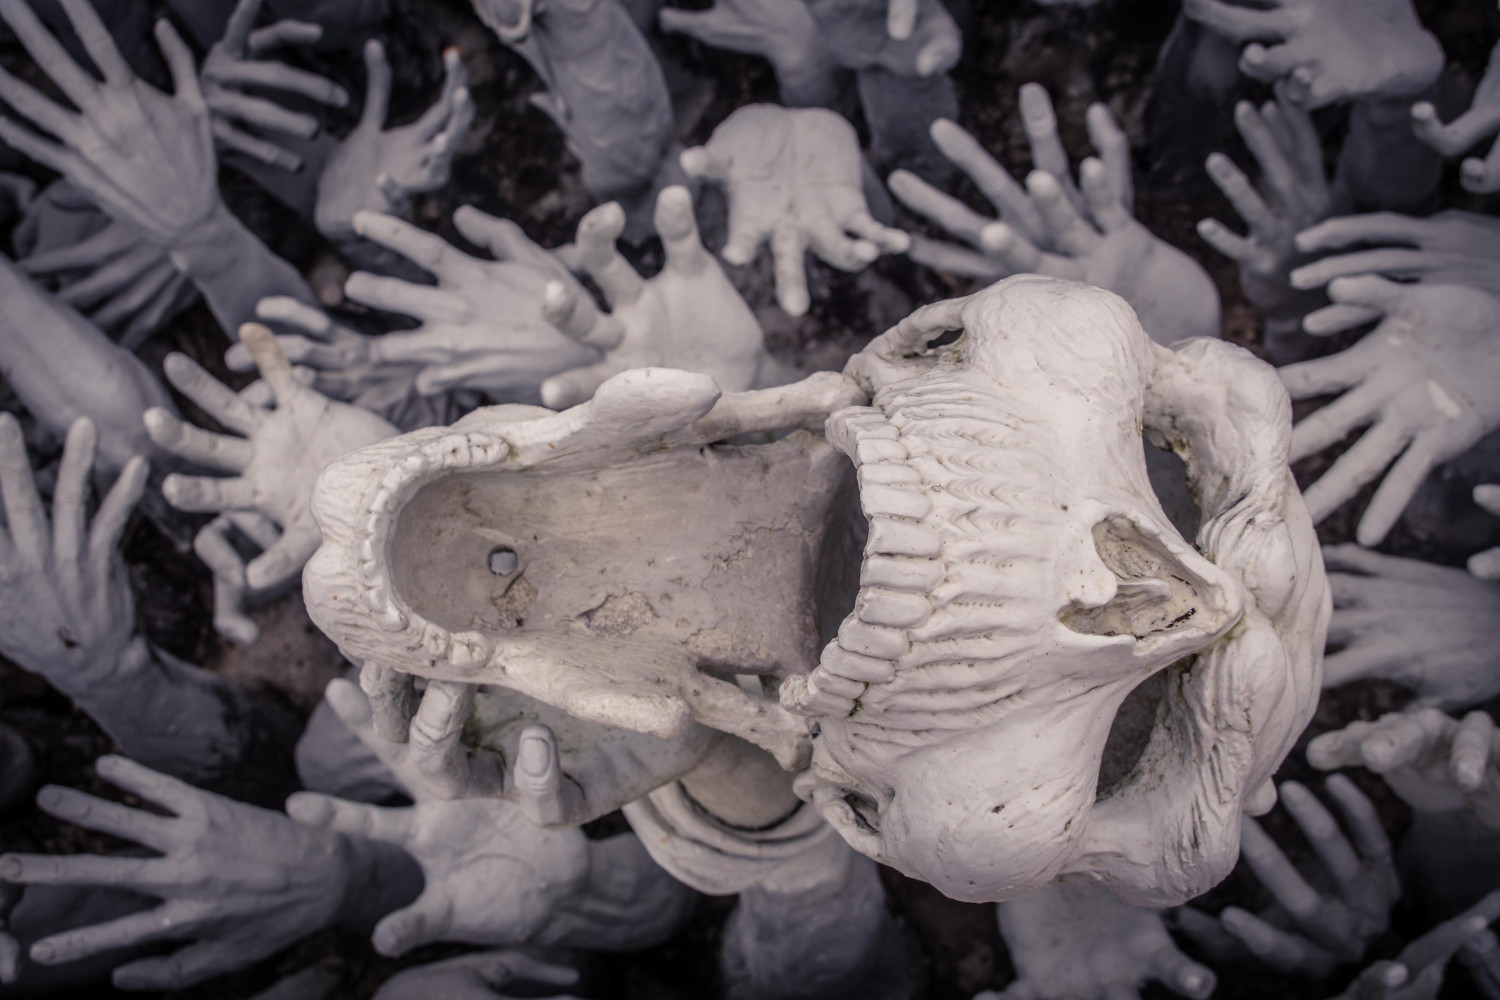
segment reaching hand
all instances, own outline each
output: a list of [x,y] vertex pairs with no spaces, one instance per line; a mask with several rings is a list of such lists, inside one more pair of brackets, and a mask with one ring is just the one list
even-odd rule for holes
[[1177,995],[1201,1000],[1212,994],[1217,981],[1212,971],[1184,956],[1169,936],[1158,911],[1131,906],[1099,886],[1053,884],[998,904],[999,924],[1018,974],[1017,980],[1001,992],[983,991],[973,1000],[1137,1000],[1140,987],[1148,980],[1160,982]]
[[855,70],[879,68],[899,76],[926,77],[945,72],[956,64],[962,52],[962,39],[957,25],[940,0],[891,0],[888,6],[877,0],[807,0],[807,6],[816,20],[827,45],[842,66]]
[[1431,85],[1443,68],[1444,56],[1437,39],[1422,27],[1410,0],[1271,0],[1266,6],[1250,7],[1219,0],[1184,0],[1185,15],[1236,44],[1247,43],[1239,63],[1242,73],[1265,83],[1285,79],[1289,98],[1310,111],[1336,101],[1401,97],[1418,94]]
[[1146,330],[1161,344],[1193,336],[1219,336],[1219,300],[1211,280],[1189,256],[1155,237],[1129,214],[1133,193],[1128,143],[1106,108],[1098,104],[1089,109],[1087,123],[1100,159],[1086,159],[1080,170],[1082,193],[1074,183],[1047,92],[1037,84],[1026,84],[1021,93],[1022,118],[1037,168],[1027,177],[1024,189],[967,133],[949,121],[934,122],[931,135],[940,149],[967,174],[1000,212],[1000,221],[984,218],[910,173],[897,170],[889,180],[897,199],[981,251],[979,255],[960,247],[915,240],[910,256],[931,266],[989,280],[1013,273],[1033,272],[1084,281],[1118,293],[1133,306]]
[[[644,280],[618,252],[615,242],[625,228],[625,214],[615,202],[594,208],[579,222],[576,243],[582,267],[598,285],[612,309],[610,317],[622,332],[617,344],[607,345],[603,361],[553,376],[540,386],[544,403],[557,410],[587,400],[601,383],[619,372],[642,367],[665,367],[708,374],[726,394],[763,386],[761,380],[773,368],[760,325],[722,269],[701,244],[688,189],[676,186],[664,189],[657,198],[654,221],[666,252],[666,263],[658,275]],[[799,256],[797,278],[802,278]]]
[[120,757],[100,757],[96,767],[102,778],[172,815],[135,809],[63,787],[47,786],[37,795],[40,809],[60,819],[141,844],[159,853],[161,857],[51,856],[8,854],[0,858],[0,878],[16,884],[100,886],[158,897],[162,905],[102,924],[54,934],[31,945],[30,959],[45,965],[66,963],[115,949],[183,939],[191,941],[170,955],[134,960],[114,970],[114,985],[125,990],[176,990],[250,964],[331,923],[338,914],[352,870],[343,837],[296,823],[285,816],[206,792]]
[[1451,709],[1472,706],[1500,694],[1500,586],[1459,569],[1379,554],[1356,546],[1342,545],[1323,549],[1335,606],[1327,635],[1330,645],[1341,647],[1324,659],[1323,685],[1326,689],[1366,677],[1387,679],[1414,690],[1423,704]]
[[295,172],[303,166],[302,157],[258,133],[287,135],[307,139],[319,132],[319,121],[309,114],[293,111],[269,99],[243,92],[243,88],[259,88],[296,95],[330,107],[346,107],[349,97],[345,90],[330,80],[264,57],[275,48],[291,45],[305,46],[317,43],[324,33],[321,25],[295,20],[280,20],[262,29],[254,27],[264,0],[239,0],[228,22],[224,37],[210,49],[201,69],[202,86],[212,117],[213,135],[223,149],[239,152],[261,162]]
[[1355,721],[1341,730],[1317,736],[1307,747],[1308,762],[1323,771],[1359,765],[1380,774],[1396,793],[1418,812],[1447,812],[1466,808],[1490,828],[1500,831],[1500,739],[1490,715],[1474,710],[1459,721],[1433,708],[1386,714],[1374,722]]
[[1178,927],[1199,942],[1210,954],[1227,958],[1246,953],[1287,974],[1320,979],[1340,964],[1359,959],[1370,941],[1383,934],[1389,923],[1389,913],[1400,892],[1400,881],[1392,861],[1391,846],[1372,803],[1345,776],[1335,775],[1326,780],[1325,790],[1339,808],[1354,845],[1328,811],[1301,783],[1282,782],[1280,799],[1312,847],[1332,892],[1321,892],[1310,884],[1257,822],[1246,815],[1241,822],[1241,856],[1276,900],[1274,907],[1258,916],[1235,906],[1226,907],[1216,918],[1187,906],[1174,913]]
[[460,53],[455,47],[444,50],[445,86],[437,101],[415,123],[385,129],[392,77],[382,43],[374,39],[366,43],[364,55],[367,72],[367,93],[359,123],[329,159],[319,180],[315,220],[318,230],[331,239],[348,238],[356,229],[354,217],[361,209],[400,215],[409,206],[411,195],[439,189],[449,181],[452,163],[472,121],[474,110]]
[[[1434,105],[1426,101],[1414,103],[1411,110],[1413,131],[1418,137],[1446,157],[1451,158],[1462,154],[1481,141],[1500,132],[1500,44],[1492,50],[1486,71],[1477,88],[1468,110],[1448,124],[1439,123]],[[1468,191],[1481,194],[1500,190],[1500,142],[1496,142],[1484,157],[1469,157],[1462,162],[1460,183]]]
[[166,19],[157,22],[156,35],[174,82],[175,96],[168,96],[136,77],[115,45],[105,25],[87,0],[62,0],[62,4],[83,46],[104,77],[100,82],[76,64],[23,0],[2,0],[0,14],[39,65],[79,111],[69,111],[10,74],[0,70],[0,97],[51,139],[0,117],[0,140],[53,169],[90,194],[105,211],[143,237],[166,249],[173,248],[223,209],[218,190],[216,161],[208,112],[191,52]]
[[[1395,960],[1377,961],[1361,972],[1345,991],[1333,1000],[1435,1000],[1442,985],[1446,966],[1454,955],[1480,956],[1479,963],[1469,962],[1471,970],[1478,966],[1473,978],[1480,983],[1487,968],[1500,968],[1489,964],[1485,952],[1493,948],[1494,935],[1486,928],[1500,913],[1500,892],[1491,894],[1463,913],[1439,924],[1404,947]],[[1496,993],[1482,990],[1485,996],[1494,997]]]
[[1258,111],[1250,102],[1240,102],[1235,109],[1236,127],[1260,167],[1260,192],[1228,157],[1215,152],[1206,161],[1209,175],[1248,226],[1245,237],[1233,233],[1215,219],[1203,219],[1198,225],[1198,232],[1212,247],[1239,264],[1241,283],[1248,300],[1273,320],[1298,319],[1311,307],[1310,296],[1297,294],[1288,276],[1298,259],[1296,234],[1326,217],[1334,200],[1324,170],[1321,144],[1308,114],[1285,97],[1285,86],[1276,86],[1276,101],[1264,103]]
[[729,235],[720,255],[731,265],[744,265],[753,260],[761,244],[769,239],[775,264],[778,303],[790,315],[801,316],[810,306],[803,257],[807,249],[835,268],[851,272],[863,270],[883,252],[904,252],[909,242],[905,233],[878,224],[870,214],[862,191],[860,149],[854,128],[838,114],[822,109],[790,109],[767,105],[742,106],[716,128],[707,145],[683,151],[680,164],[689,175],[725,186],[729,201]]
[[142,663],[148,651],[137,633],[133,597],[117,547],[124,528],[144,488],[147,470],[144,459],[132,458],[109,492],[90,526],[86,515],[97,434],[91,421],[81,417],[69,430],[54,492],[51,528],[35,487],[19,425],[10,413],[0,413],[0,488],[3,492],[6,528],[0,528],[0,653],[72,696],[79,696]]
[[281,528],[279,540],[247,566],[245,581],[250,588],[264,589],[294,577],[321,542],[308,505],[314,480],[329,462],[354,448],[393,436],[396,428],[368,411],[330,400],[298,381],[270,331],[257,324],[245,324],[240,334],[275,399],[274,409],[259,409],[228,389],[183,354],[168,355],[165,372],[175,386],[240,438],[203,431],[158,408],[145,414],[147,428],[156,445],[186,460],[237,474],[230,478],[167,476],[162,493],[177,508],[194,511],[249,511],[267,516]]
[[1338,399],[1303,419],[1293,430],[1291,461],[1320,452],[1361,426],[1372,425],[1303,496],[1315,523],[1326,517],[1391,465],[1359,523],[1356,535],[1359,544],[1372,547],[1384,539],[1431,468],[1462,452],[1500,424],[1500,358],[1493,349],[1493,334],[1500,325],[1500,299],[1477,289],[1455,285],[1400,285],[1373,275],[1336,279],[1327,287],[1334,304],[1307,317],[1307,330],[1331,334],[1367,322],[1372,314],[1382,316],[1379,326],[1353,346],[1337,354],[1284,367],[1278,370],[1293,400],[1342,391]]
[[804,0],[719,0],[708,10],[662,9],[657,17],[662,31],[685,34],[709,46],[760,56],[770,62],[776,74],[783,103],[790,107],[828,106],[835,98],[837,66],[822,34]]
[[[438,996],[446,1000],[506,1000],[505,995],[496,991],[518,983],[538,984],[554,987],[565,987],[575,984],[579,975],[574,969],[537,960],[520,951],[507,950],[474,953],[403,970],[385,982],[375,993],[372,1000],[432,1000]],[[548,994],[555,1000],[578,1000],[570,995]],[[539,995],[531,990],[527,995]]]
[[[1350,252],[1336,253],[1298,268],[1290,277],[1295,288],[1317,288],[1340,276],[1375,274],[1404,279],[1417,279],[1430,284],[1461,284],[1485,290],[1500,288],[1500,221],[1490,216],[1457,210],[1447,210],[1423,219],[1387,212],[1331,219],[1297,234],[1296,247],[1305,254],[1325,252],[1371,243],[1379,248]],[[1324,332],[1309,326],[1309,332]]]
[[394,957],[434,940],[506,947],[524,943],[542,934],[562,904],[585,888],[589,860],[587,841],[579,829],[547,830],[530,823],[515,805],[491,798],[422,801],[409,808],[385,808],[348,802],[316,793],[300,792],[287,801],[288,814],[304,825],[392,843],[418,861],[426,884],[415,902],[384,917],[376,926],[371,940],[378,953]]

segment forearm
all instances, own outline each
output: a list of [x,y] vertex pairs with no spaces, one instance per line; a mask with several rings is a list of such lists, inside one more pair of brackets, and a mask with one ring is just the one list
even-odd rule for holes
[[317,301],[296,269],[273,253],[220,202],[215,211],[200,225],[169,249],[172,262],[195,283],[222,327],[232,339],[237,339],[238,326],[255,318],[255,305],[264,297],[283,295],[316,307]]

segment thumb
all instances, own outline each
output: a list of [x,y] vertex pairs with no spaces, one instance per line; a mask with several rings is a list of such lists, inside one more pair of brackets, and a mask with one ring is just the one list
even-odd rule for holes
[[448,898],[435,892],[429,887],[411,905],[387,915],[375,926],[371,939],[374,950],[386,957],[398,957],[419,946],[442,938],[452,926],[452,903]]
[[304,530],[290,528],[276,542],[248,564],[246,571],[246,582],[251,589],[262,590],[274,586],[296,575],[321,544],[321,536],[315,528]]
[[311,792],[298,792],[287,798],[286,813],[298,823],[362,838],[401,844],[407,839],[411,829],[413,810],[408,808],[385,808],[347,801],[326,794]]
[[623,370],[622,365],[609,360],[594,365],[577,368],[546,379],[541,385],[540,390],[543,402],[550,409],[561,410],[588,400],[603,382]]
[[367,85],[364,105],[357,130],[379,132],[383,127],[387,116],[392,79],[391,69],[382,43],[377,39],[370,39],[365,45],[363,53],[367,74]]

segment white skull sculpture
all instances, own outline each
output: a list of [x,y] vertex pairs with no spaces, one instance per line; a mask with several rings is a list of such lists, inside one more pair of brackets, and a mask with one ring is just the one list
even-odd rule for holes
[[[722,396],[706,376],[655,369],[623,373],[569,412],[502,406],[359,450],[329,466],[313,501],[325,543],[306,569],[305,592],[312,617],[350,655],[423,676],[506,686],[590,720],[669,737],[696,720],[757,743],[798,774],[797,788],[855,848],[966,901],[999,901],[1059,877],[1103,883],[1130,901],[1165,906],[1206,890],[1234,865],[1240,811],[1270,808],[1270,777],[1314,709],[1330,600],[1312,527],[1286,465],[1291,407],[1272,369],[1218,340],[1155,346],[1117,295],[1061,279],[1019,275],[968,298],[921,309],[854,358],[843,377],[823,372],[793,386]],[[1168,680],[1149,742],[1126,777],[1100,796],[1097,781],[1106,738],[1122,700],[1147,678],[1165,669]],[[1169,522],[1146,474],[1145,436],[1181,454],[1200,519],[1196,549]],[[803,428],[772,443],[724,444],[731,436]]]

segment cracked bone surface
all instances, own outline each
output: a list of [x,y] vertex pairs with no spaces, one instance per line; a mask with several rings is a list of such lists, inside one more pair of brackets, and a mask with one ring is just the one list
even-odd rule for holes
[[[1157,347],[1118,296],[1074,282],[1029,274],[916,312],[835,373],[770,390],[723,394],[707,375],[643,368],[607,380],[591,401],[561,413],[521,405],[480,409],[449,428],[424,429],[346,454],[323,472],[312,504],[325,544],[307,565],[303,587],[311,617],[349,656],[432,678],[505,686],[593,721],[673,738],[693,719],[749,740],[798,773],[797,788],[856,849],[964,900],[1001,900],[1064,875],[1105,885],[1136,904],[1169,905],[1204,891],[1234,865],[1241,807],[1270,808],[1270,775],[1312,713],[1330,602],[1312,527],[1287,468],[1291,408],[1272,368],[1215,339]],[[1132,769],[1099,796],[1099,766],[1115,710],[1142,681],[1166,669],[1168,681],[1157,725]],[[1171,525],[1148,479],[1142,429],[1184,457],[1200,520],[1196,549]],[[725,444],[730,437],[773,430],[794,431],[770,444]],[[958,340],[929,350],[928,342],[956,329]]]

